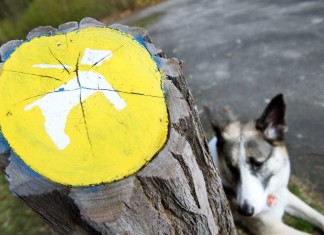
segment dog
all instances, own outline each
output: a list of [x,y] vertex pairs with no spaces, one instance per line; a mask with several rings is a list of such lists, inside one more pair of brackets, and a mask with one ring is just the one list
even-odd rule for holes
[[279,94],[272,99],[258,119],[243,124],[236,120],[229,121],[224,127],[215,119],[210,119],[215,135],[209,142],[209,146],[215,167],[219,170],[226,195],[230,202],[235,220],[241,221],[251,233],[257,235],[301,235],[306,233],[297,230],[283,223],[282,218],[285,213],[308,221],[324,231],[324,216],[306,204],[300,199],[289,191],[288,187],[288,183],[290,175],[290,163],[288,153],[284,142],[285,132],[287,131],[286,120],[286,105],[282,94]]

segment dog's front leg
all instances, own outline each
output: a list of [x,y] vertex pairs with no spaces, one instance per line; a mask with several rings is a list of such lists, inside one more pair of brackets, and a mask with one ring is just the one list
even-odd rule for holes
[[286,212],[291,215],[305,220],[315,225],[321,229],[323,232],[324,230],[324,216],[308,205],[296,196],[290,192],[288,193],[287,204],[285,209],[285,213]]

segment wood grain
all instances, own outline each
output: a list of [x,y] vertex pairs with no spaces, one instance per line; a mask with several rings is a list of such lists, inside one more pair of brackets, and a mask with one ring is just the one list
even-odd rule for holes
[[[47,220],[50,225],[60,234],[196,234],[236,234],[230,209],[221,185],[218,173],[213,166],[195,104],[183,74],[181,62],[175,58],[167,59],[162,51],[154,46],[147,32],[141,29],[120,25],[112,25],[110,27],[142,38],[144,46],[155,60],[160,70],[164,75],[163,84],[169,119],[169,132],[166,144],[147,165],[134,174],[122,180],[92,187],[68,187],[60,184],[54,183],[38,174],[33,174],[20,158],[13,153],[5,144],[0,145],[0,167],[5,170],[11,191],[20,198]],[[58,28],[63,32],[69,32],[69,28],[76,30],[76,23],[68,23]],[[92,27],[94,20],[87,19],[83,25]],[[47,31],[54,32],[49,27]],[[0,55],[5,50],[1,48]],[[40,29],[33,32],[44,31]]]

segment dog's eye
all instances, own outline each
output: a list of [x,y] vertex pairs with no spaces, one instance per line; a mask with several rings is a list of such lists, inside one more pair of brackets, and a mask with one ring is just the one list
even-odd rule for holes
[[260,162],[258,161],[253,157],[249,157],[249,160],[248,161],[251,166],[253,170],[258,170],[261,166],[262,168],[263,162]]

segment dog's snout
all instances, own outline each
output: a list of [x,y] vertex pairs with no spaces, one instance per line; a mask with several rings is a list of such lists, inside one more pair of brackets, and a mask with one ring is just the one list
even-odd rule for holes
[[239,215],[240,214],[244,216],[252,216],[254,213],[254,207],[250,206],[245,200],[242,205],[241,203],[241,205],[238,208]]

